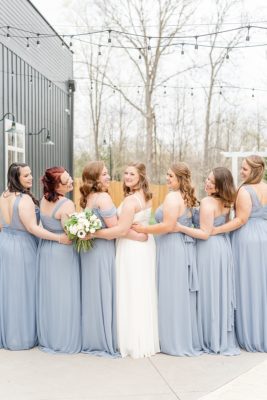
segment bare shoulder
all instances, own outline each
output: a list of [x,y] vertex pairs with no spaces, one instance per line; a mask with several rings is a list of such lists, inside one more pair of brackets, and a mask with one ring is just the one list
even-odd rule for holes
[[134,195],[130,195],[126,197],[125,198],[123,202],[123,208],[133,209],[135,210],[137,206],[137,201],[135,196]]
[[98,197],[97,202],[99,207],[102,208],[104,207],[105,209],[109,204],[110,206],[114,205],[111,197],[109,193],[105,192],[103,192],[98,195]]
[[172,191],[168,192],[165,198],[164,203],[172,203],[172,204],[176,203],[176,204],[181,202],[182,201],[183,201],[182,195],[181,195],[180,191]]

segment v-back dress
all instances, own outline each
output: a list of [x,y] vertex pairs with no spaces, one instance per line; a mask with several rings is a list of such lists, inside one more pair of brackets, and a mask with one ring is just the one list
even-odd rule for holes
[[[196,297],[199,287],[196,263],[195,239],[192,238],[182,233],[168,233],[166,234],[158,235],[156,239],[157,253],[158,289],[159,331],[160,348],[161,352],[176,356],[191,356],[201,354],[197,323],[197,318]],[[180,224],[191,227],[192,225],[192,214],[191,209],[186,209],[184,213],[177,220]],[[158,223],[163,222],[163,211],[162,206],[156,210],[155,217]]]
[[[201,346],[204,351],[211,354],[234,355],[241,354],[236,340],[234,324],[234,311],[236,307],[236,303],[234,277],[234,266],[230,238],[228,234],[218,234],[220,235],[210,236],[208,240],[197,239],[197,265],[199,281],[199,291],[197,297],[198,323],[198,327]],[[227,216],[222,214],[214,219],[214,226],[219,226],[225,224]],[[193,220],[195,227],[199,228],[199,211],[195,210]]]
[[[93,249],[87,252],[81,253],[82,302],[82,352],[94,355],[110,357],[118,357],[117,346],[116,307],[115,278],[115,240],[95,239]],[[94,213],[101,221],[103,228],[107,228],[103,218],[111,217],[117,214],[115,206],[108,210],[101,210],[95,206],[92,209]]]
[[[80,279],[80,270],[79,257],[72,245],[65,245],[54,241],[46,240],[41,240],[38,248],[37,277],[37,326],[39,345],[42,350],[51,353],[76,353],[81,351],[81,302]],[[55,214],[62,205],[68,199],[64,198],[56,202],[52,215],[48,216],[41,213],[41,220],[44,228],[52,232],[59,234],[64,232],[61,225],[61,221],[55,218]]]
[[[117,239],[116,250],[116,270],[117,292],[117,313],[118,343],[119,349],[122,357],[129,356],[135,358],[148,357],[153,355],[159,351],[158,330],[157,305],[156,284],[156,250],[153,235],[148,235],[148,240],[144,242],[135,241],[125,238],[121,238]],[[135,214],[133,222],[148,226],[152,209],[148,209],[143,209]],[[118,210],[118,216],[121,211],[121,205]],[[141,203],[139,198],[135,196],[136,200]]]
[[236,231],[232,232],[232,247],[235,265],[236,283],[236,296],[237,300],[236,315],[236,327],[237,339],[240,346],[248,351],[255,352],[267,352],[267,205],[262,206],[252,185],[246,185],[245,188],[250,194],[252,203],[252,211],[246,224]]
[[37,239],[26,230],[19,217],[19,203],[24,195],[21,194],[16,197],[13,207],[12,221],[8,225],[0,214],[2,229],[0,232],[0,347],[12,350],[20,350],[32,348],[37,344],[35,296],[36,294],[36,269]]

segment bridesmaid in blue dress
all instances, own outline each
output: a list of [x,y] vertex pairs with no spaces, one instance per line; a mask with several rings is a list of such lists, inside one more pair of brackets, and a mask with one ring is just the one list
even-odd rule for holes
[[233,257],[231,248],[230,239],[227,234],[211,236],[213,226],[219,226],[225,223],[229,218],[230,208],[234,202],[236,194],[232,175],[228,169],[223,167],[217,167],[211,171],[206,181],[205,190],[208,196],[202,199],[200,206],[200,213],[196,209],[193,218],[194,224],[197,228],[188,227],[178,224],[177,230],[197,239],[197,265],[199,281],[199,291],[197,297],[197,315],[199,334],[202,349],[207,353],[227,355],[236,355],[240,353],[236,340],[234,328],[235,291],[234,282],[234,278]]
[[264,175],[265,167],[264,159],[256,155],[252,155],[243,160],[241,170],[241,176],[243,183],[239,189],[236,201],[236,216],[233,220],[222,226],[215,229],[214,234],[232,231],[232,246],[235,265],[237,306],[236,309],[236,327],[237,339],[240,346],[248,351],[255,352],[267,352],[267,184],[262,181]]
[[[94,355],[112,357],[118,357],[117,347],[116,318],[115,279],[115,245],[114,240],[99,239],[95,239],[93,249],[87,252],[81,253],[82,295],[82,352]],[[82,208],[91,208],[101,221],[103,228],[108,228],[117,225],[117,220],[116,209],[108,192],[110,178],[107,169],[102,161],[94,161],[87,164],[83,170],[82,179],[83,182],[80,188],[81,195],[80,204]]]
[[133,227],[137,232],[159,234],[156,239],[157,253],[158,285],[159,338],[161,352],[176,356],[191,356],[201,354],[201,350],[197,326],[196,313],[196,295],[199,287],[196,267],[195,240],[185,234],[173,232],[178,221],[185,226],[192,226],[192,208],[197,202],[191,182],[191,172],[185,163],[180,162],[171,166],[167,173],[167,184],[170,191],[167,195],[162,206],[157,209],[155,216],[157,224],[148,226],[134,225]]
[[14,163],[10,165],[8,172],[8,189],[0,196],[0,226],[1,230],[0,235],[0,337],[1,347],[12,350],[19,350],[28,349],[36,345],[37,341],[36,324],[36,263],[37,241],[35,236],[56,241],[66,241],[67,238],[65,234],[61,237],[57,234],[49,232],[38,225],[36,215],[38,203],[35,199],[30,191],[33,179],[29,165],[22,163]]
[[[72,246],[53,242],[49,240],[41,240],[38,248],[37,271],[37,329],[39,345],[42,350],[51,353],[78,353],[81,349],[81,312],[80,273],[79,256]],[[44,227],[51,232],[58,234],[63,233],[64,221],[68,215],[75,211],[74,203],[64,196],[73,189],[73,181],[67,171],[62,167],[54,167],[46,170],[42,179],[44,195],[40,203],[41,220]]]

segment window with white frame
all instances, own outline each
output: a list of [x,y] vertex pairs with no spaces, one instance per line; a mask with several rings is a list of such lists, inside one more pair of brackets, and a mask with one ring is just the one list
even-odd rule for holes
[[10,165],[15,162],[25,162],[25,126],[20,124],[16,123],[16,130],[11,130],[12,125],[12,121],[8,119],[5,119],[5,125],[4,123],[5,129],[5,177],[7,177],[7,172]]

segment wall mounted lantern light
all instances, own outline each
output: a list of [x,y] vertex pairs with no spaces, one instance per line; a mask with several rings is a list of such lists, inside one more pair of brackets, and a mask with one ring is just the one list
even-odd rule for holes
[[45,128],[41,128],[41,130],[35,133],[28,133],[29,136],[32,136],[41,134],[42,132],[46,132],[46,137],[44,142],[41,143],[44,145],[54,145],[54,143],[51,139],[50,131],[47,128],[43,127]]

